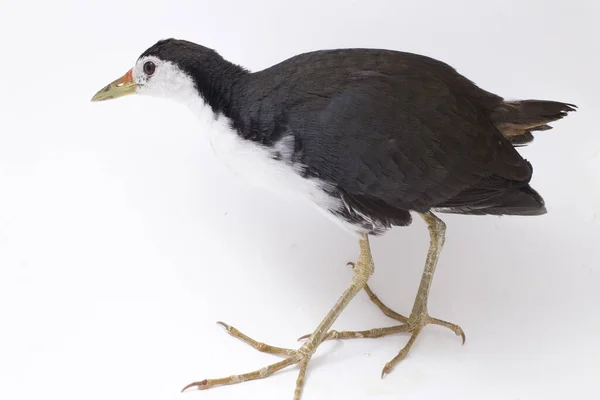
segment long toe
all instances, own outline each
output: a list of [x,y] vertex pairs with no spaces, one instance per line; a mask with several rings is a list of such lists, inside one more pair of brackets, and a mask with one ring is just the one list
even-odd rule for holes
[[209,379],[205,379],[188,384],[182,390],[182,392],[193,388],[200,390],[206,390],[214,387],[242,383],[247,381],[267,378],[277,372],[292,365],[299,364],[300,368],[295,391],[294,399],[299,400],[302,392],[307,367],[313,353],[311,343],[307,343],[297,350],[293,350],[269,345],[255,340],[244,334],[234,327],[223,322],[219,321],[218,324],[224,328],[229,335],[242,341],[257,350],[262,352],[285,357],[283,360],[251,372],[221,378]]

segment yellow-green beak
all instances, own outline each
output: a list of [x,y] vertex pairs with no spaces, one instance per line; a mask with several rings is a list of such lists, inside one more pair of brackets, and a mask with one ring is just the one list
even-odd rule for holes
[[132,69],[130,69],[125,75],[109,84],[96,93],[91,100],[94,102],[98,101],[102,101],[121,97],[132,94],[136,93],[137,85],[133,79]]

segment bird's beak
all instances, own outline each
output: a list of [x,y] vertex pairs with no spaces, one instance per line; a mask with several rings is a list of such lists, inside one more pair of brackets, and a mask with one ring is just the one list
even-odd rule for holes
[[112,82],[97,92],[93,97],[91,101],[95,102],[118,98],[135,93],[138,85],[134,82],[132,68],[127,73],[120,78]]

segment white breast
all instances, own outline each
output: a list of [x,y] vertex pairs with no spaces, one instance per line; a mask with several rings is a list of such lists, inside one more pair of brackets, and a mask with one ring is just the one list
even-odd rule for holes
[[[241,138],[231,126],[228,118],[222,115],[216,116],[197,94],[193,86],[189,85],[178,92],[178,100],[186,104],[199,119],[202,124],[206,129],[212,147],[218,158],[230,168],[233,173],[254,185],[259,186],[277,193],[303,198],[313,204],[328,217],[350,233],[356,234],[362,230],[336,217],[329,210],[338,210],[345,207],[341,200],[328,194],[326,189],[331,189],[331,184],[315,178],[304,178],[300,173],[304,166],[292,162],[294,139],[291,134],[285,135],[272,147],[265,147],[258,143]],[[280,155],[280,159],[272,158],[276,154]]]
[[[267,147],[255,142],[241,138],[230,126],[228,118],[220,116],[211,123],[208,135],[212,147],[218,157],[238,176],[252,184],[280,194],[298,196],[310,201],[327,210],[342,207],[341,201],[327,194],[324,189],[328,187],[326,182],[312,178],[308,179],[301,176],[302,165],[292,163],[292,159],[294,140],[292,135],[286,135],[271,147]],[[274,158],[275,154],[280,156],[278,160]]]

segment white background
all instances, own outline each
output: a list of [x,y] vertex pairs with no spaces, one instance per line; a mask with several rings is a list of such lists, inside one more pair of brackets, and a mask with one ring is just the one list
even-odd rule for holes
[[[297,1],[78,1],[20,2],[4,0],[0,17],[0,399],[291,399],[297,371],[290,369],[269,379],[202,392],[178,393],[190,381],[245,372],[277,360],[228,337],[214,322],[222,319],[262,341],[295,348],[298,335],[311,332],[348,284],[352,273],[344,263],[357,257],[357,242],[309,205],[253,188],[231,176],[212,154],[202,127],[186,109],[173,102],[132,96],[115,102],[89,103],[95,91],[127,71],[141,52],[159,39],[174,36],[208,45],[235,62],[256,71],[303,51],[337,47],[381,47],[422,53],[446,61],[484,88],[510,98],[543,98],[577,103],[581,110],[538,135],[533,145],[521,152],[535,165],[533,186],[546,198],[549,214],[538,218],[445,216],[449,232],[430,298],[431,315],[461,324],[468,337],[464,347],[450,331],[428,326],[405,361],[385,380],[379,378],[381,368],[406,343],[406,336],[323,345],[310,365],[304,399],[539,399],[592,398],[600,387],[600,225],[599,38],[600,4],[596,1]],[[372,242],[376,267],[371,286],[391,307],[408,314],[420,277],[429,236],[418,217],[410,228],[399,228]],[[338,329],[365,329],[392,324],[360,293],[334,326]]]

